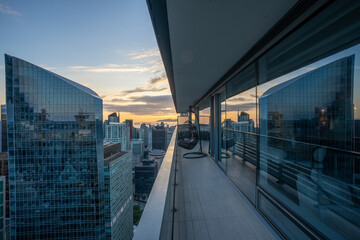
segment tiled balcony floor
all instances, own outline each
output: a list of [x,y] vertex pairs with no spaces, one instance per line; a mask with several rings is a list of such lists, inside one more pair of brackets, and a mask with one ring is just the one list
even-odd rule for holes
[[181,156],[187,151],[178,147],[177,156],[177,182],[175,198],[175,204],[177,211],[175,212],[174,239],[267,239],[280,239],[280,238],[250,203],[225,175],[219,167],[208,157],[197,159],[185,159]]

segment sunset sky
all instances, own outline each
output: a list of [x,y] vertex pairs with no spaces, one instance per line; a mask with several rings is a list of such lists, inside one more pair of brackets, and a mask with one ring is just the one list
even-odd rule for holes
[[[121,113],[121,121],[128,119],[133,119],[136,126],[143,122],[154,124],[158,121],[167,120],[168,124],[175,124],[176,115],[164,69],[159,52],[145,0],[82,0],[72,1],[36,0],[28,1],[24,0],[10,1],[0,0],[0,104],[5,104],[5,88],[4,53],[20,58],[47,69],[88,87],[96,92],[102,97],[104,106],[104,121],[108,114],[115,111]],[[360,45],[319,61],[267,83],[258,88],[258,96],[274,85],[287,80],[339,58],[359,51]],[[255,116],[255,99],[251,96],[252,89],[247,92],[227,100],[227,118],[236,120],[237,110],[248,112],[254,120]],[[360,98],[355,93],[355,117],[360,119]],[[360,56],[356,55],[355,77],[360,76]]]
[[104,120],[112,111],[121,112],[121,121],[128,119],[133,119],[135,123],[147,122],[154,123],[159,120],[176,119],[177,114],[175,112],[166,76],[159,52],[145,0],[97,1],[93,0],[79,1],[46,1],[34,0],[4,1],[0,0],[0,29],[1,33],[0,44],[0,104],[5,104],[5,86],[4,53],[20,58],[47,69],[90,88],[96,92],[102,97],[104,106]]

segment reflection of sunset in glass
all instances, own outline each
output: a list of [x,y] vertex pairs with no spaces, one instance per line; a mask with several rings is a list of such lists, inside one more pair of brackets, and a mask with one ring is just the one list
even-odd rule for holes
[[255,88],[253,88],[249,90],[237,95],[230,98],[226,100],[226,117],[227,119],[231,119],[233,121],[238,121],[238,116],[241,112],[245,112],[250,115],[250,119],[254,120],[255,123],[256,121],[256,93]]

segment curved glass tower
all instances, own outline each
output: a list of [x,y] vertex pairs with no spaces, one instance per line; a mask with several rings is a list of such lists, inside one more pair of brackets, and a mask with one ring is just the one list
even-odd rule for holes
[[96,93],[89,89],[56,74],[17,58],[5,54],[6,76],[6,99],[8,118],[8,136],[11,232],[11,239],[104,239],[103,181],[102,100]]

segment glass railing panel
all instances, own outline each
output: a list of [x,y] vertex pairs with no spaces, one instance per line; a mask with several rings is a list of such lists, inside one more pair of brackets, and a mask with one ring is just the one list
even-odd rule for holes
[[257,161],[257,138],[255,134],[257,129],[256,102],[256,87],[252,87],[256,81],[254,70],[254,66],[252,65],[227,84],[227,96],[231,96],[226,101],[226,118],[225,122],[226,128],[226,133],[223,141],[226,146],[227,170],[227,174],[234,183],[255,206],[256,173]]
[[278,138],[265,136],[259,136],[260,140],[260,159],[259,186],[300,218],[322,234],[329,238],[341,238],[345,237],[350,239],[360,234],[360,170],[359,166],[360,160],[360,153],[323,146]]
[[227,157],[227,175],[233,182],[254,205],[255,203],[256,177],[257,155],[257,135],[253,133],[244,132],[226,128],[226,138],[227,146],[226,151],[223,155]]
[[210,116],[208,115],[200,115],[199,118],[200,135],[202,143],[203,152],[207,154],[210,154]]
[[227,154],[226,153],[227,144],[226,139],[226,129],[228,126],[228,124],[226,116],[226,92],[224,89],[219,95],[219,114],[220,118],[219,135],[219,156],[218,160],[221,167],[226,171]]

